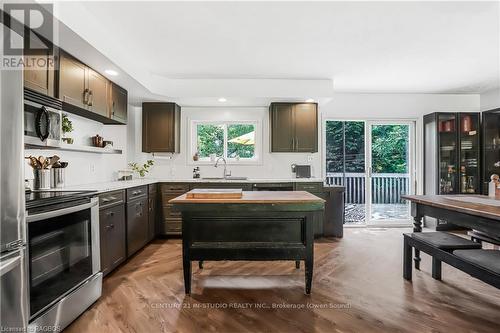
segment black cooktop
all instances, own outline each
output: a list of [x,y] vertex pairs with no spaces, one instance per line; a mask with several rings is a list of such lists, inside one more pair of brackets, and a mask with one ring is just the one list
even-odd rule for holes
[[98,191],[48,191],[39,190],[35,191],[30,191],[25,193],[26,209],[51,205],[76,200],[87,197],[92,197]]

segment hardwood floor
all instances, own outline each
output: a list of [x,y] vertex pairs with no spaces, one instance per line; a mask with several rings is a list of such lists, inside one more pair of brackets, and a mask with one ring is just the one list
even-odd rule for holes
[[[192,296],[185,296],[182,277],[181,240],[156,240],[104,280],[103,297],[68,328],[68,332],[294,332],[498,332],[500,325],[500,290],[485,284],[443,263],[443,282],[432,280],[430,273],[431,258],[422,253],[421,271],[414,271],[413,282],[407,282],[402,277],[402,233],[410,229],[360,229],[345,229],[344,239],[320,239],[315,245],[314,281],[310,297],[304,294],[304,269],[296,270],[294,262],[205,262],[203,271],[193,262],[193,283]],[[283,308],[272,308],[273,304]]]

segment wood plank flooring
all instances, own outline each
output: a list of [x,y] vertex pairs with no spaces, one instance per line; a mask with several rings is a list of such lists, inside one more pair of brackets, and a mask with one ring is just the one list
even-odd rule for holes
[[180,240],[156,240],[104,280],[103,297],[68,328],[69,332],[268,332],[500,332],[500,290],[487,285],[443,263],[443,282],[432,280],[430,273],[430,257],[422,253],[422,270],[414,272],[412,284],[402,278],[402,234],[410,229],[354,229],[346,229],[344,239],[320,239],[315,245],[314,281],[311,296],[304,295],[304,269],[296,270],[294,262],[206,262],[202,271],[193,262],[193,295],[184,296]]

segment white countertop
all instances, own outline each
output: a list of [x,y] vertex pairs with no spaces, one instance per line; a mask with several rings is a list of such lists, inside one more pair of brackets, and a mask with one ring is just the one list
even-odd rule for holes
[[53,190],[74,191],[94,190],[101,193],[129,188],[157,183],[275,183],[298,182],[319,182],[323,183],[323,178],[293,178],[275,179],[277,178],[269,179],[259,179],[255,178],[243,180],[208,179],[199,178],[201,179],[166,179],[144,178],[142,179],[135,179],[127,181],[116,181],[96,183],[68,186],[61,189],[55,189]]

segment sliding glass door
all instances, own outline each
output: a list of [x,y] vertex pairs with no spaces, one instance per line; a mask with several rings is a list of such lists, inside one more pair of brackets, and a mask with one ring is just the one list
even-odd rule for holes
[[345,121],[329,120],[325,122],[326,176],[327,183],[333,185],[341,185],[346,188],[345,201],[345,218],[346,224],[356,225],[366,223],[367,202],[366,197],[367,190],[366,183],[367,179],[366,148],[365,138],[366,134],[366,125],[365,121]]
[[346,224],[357,225],[383,225],[410,224],[409,204],[400,197],[404,194],[413,193],[414,157],[414,122],[408,121],[366,121],[326,120],[325,125],[325,161],[327,183],[345,186],[346,190],[345,220]]
[[368,185],[367,191],[370,199],[367,205],[368,217],[367,222],[374,225],[389,224],[407,224],[410,219],[410,203],[400,197],[403,195],[413,193],[414,176],[413,159],[414,151],[413,134],[413,122],[390,121],[376,122],[372,121],[367,124],[368,128],[368,152],[367,156],[368,174]]

